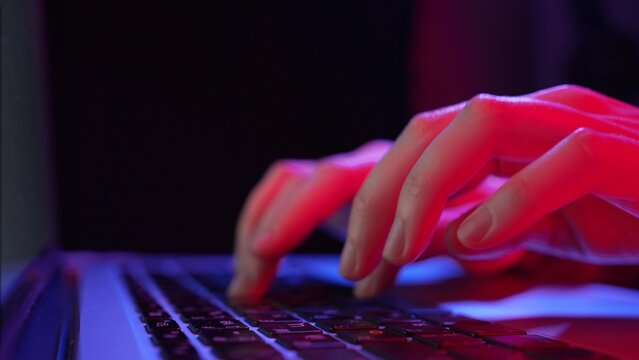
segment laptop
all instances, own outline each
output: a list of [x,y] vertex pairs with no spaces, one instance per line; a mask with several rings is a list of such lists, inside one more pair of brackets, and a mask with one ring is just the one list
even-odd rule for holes
[[51,235],[57,226],[53,191],[48,180],[53,166],[46,150],[48,125],[41,81],[32,75],[39,72],[38,53],[27,43],[13,40],[18,28],[36,32],[38,20],[16,6],[4,6],[2,14],[3,37],[2,66],[2,255],[0,359],[445,359],[636,359],[639,349],[639,291],[636,287],[616,285],[600,281],[577,282],[568,277],[549,279],[541,271],[538,275],[515,271],[484,278],[471,278],[449,257],[437,257],[405,267],[399,275],[397,286],[379,299],[360,300],[350,297],[351,284],[338,276],[338,255],[298,254],[285,258],[274,286],[264,300],[249,302],[234,301],[224,298],[224,291],[232,275],[232,258],[228,255],[188,255],[82,251],[65,251]]
[[380,298],[365,300],[352,299],[349,284],[338,276],[337,270],[338,258],[332,255],[296,255],[287,258],[269,295],[264,300],[251,302],[231,301],[223,296],[231,275],[232,260],[226,255],[146,255],[127,253],[51,252],[30,263],[3,293],[1,358],[14,359],[52,358],[108,359],[419,359],[634,359],[637,351],[636,335],[639,331],[639,290],[600,283],[542,282],[522,274],[512,273],[481,279],[468,278],[454,261],[446,257],[435,258],[404,268],[395,288]]

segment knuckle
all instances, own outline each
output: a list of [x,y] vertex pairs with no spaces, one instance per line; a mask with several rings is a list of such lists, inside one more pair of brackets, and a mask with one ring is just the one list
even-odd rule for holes
[[594,105],[601,104],[603,100],[602,95],[591,89],[577,85],[563,85],[558,87],[554,91],[555,96],[560,100],[568,101],[575,106],[587,109]]
[[468,109],[473,109],[479,111],[489,111],[493,110],[499,101],[500,97],[490,94],[485,93],[481,93],[474,96],[467,102],[466,107]]
[[435,135],[439,134],[445,127],[449,125],[454,118],[458,116],[459,112],[463,109],[467,102],[462,102],[457,104],[456,104],[416,114],[410,119],[405,128],[403,133],[407,133],[422,138],[431,138]]
[[503,97],[483,93],[475,96],[468,101],[463,111],[470,116],[459,116],[456,121],[460,121],[466,123],[464,124],[482,129],[491,129],[498,124],[496,123],[500,117],[496,114],[504,110],[506,102]]
[[504,193],[507,194],[506,198],[499,199],[507,206],[512,206],[518,204],[526,203],[527,200],[531,199],[535,199],[533,192],[534,187],[532,185],[530,179],[526,176],[521,176],[517,178],[517,180],[509,183],[509,191]]
[[368,213],[372,206],[373,202],[371,194],[368,188],[368,186],[364,185],[360,189],[355,196],[353,200],[352,210],[353,214],[360,217]]
[[558,87],[558,90],[562,92],[566,92],[566,93],[571,95],[586,96],[594,96],[598,93],[590,89],[583,86],[571,84],[566,84]]
[[435,130],[436,126],[436,122],[435,118],[429,115],[429,113],[421,113],[412,117],[407,126],[407,132],[408,132],[420,138],[427,138],[431,136]]
[[411,172],[406,178],[404,185],[404,190],[407,195],[414,197],[418,196],[423,191],[425,182],[423,176],[415,172]]
[[610,102],[610,99],[604,95],[594,90],[578,85],[561,85],[550,89],[549,94],[551,94],[554,101],[588,112],[601,112],[612,111],[613,107]]

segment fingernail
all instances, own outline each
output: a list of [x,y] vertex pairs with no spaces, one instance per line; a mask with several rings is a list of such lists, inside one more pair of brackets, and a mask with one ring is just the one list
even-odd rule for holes
[[357,259],[356,252],[353,245],[351,240],[347,240],[344,247],[341,257],[340,266],[340,271],[341,275],[347,278],[354,278],[357,274]]
[[357,283],[354,289],[353,293],[356,298],[367,298],[371,297],[375,295],[375,284],[371,281],[370,277],[368,277]]
[[405,245],[404,232],[404,227],[403,220],[399,218],[396,218],[393,223],[390,230],[384,250],[383,254],[384,258],[394,263],[395,262],[400,260],[404,252]]
[[471,248],[473,248],[481,242],[487,233],[491,226],[493,221],[491,212],[484,207],[481,207],[464,220],[457,231],[457,235],[461,243]]

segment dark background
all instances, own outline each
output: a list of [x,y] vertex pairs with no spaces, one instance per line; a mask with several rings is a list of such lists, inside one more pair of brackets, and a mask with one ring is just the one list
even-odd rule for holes
[[[395,138],[412,113],[462,100],[479,92],[517,94],[564,82],[586,85],[629,101],[636,101],[638,80],[636,8],[630,1],[599,2],[595,1],[317,1],[196,1],[47,1],[45,13],[54,139],[59,236],[67,249],[204,252],[231,251],[235,221],[245,196],[271,162],[279,158],[315,158],[354,148],[373,138]],[[307,249],[335,249],[340,246],[317,241]]]
[[50,42],[59,176],[62,239],[68,248],[82,248],[175,251],[222,251],[230,249],[235,221],[245,196],[271,162],[282,157],[313,158],[351,149],[375,137],[396,135],[407,118],[405,60],[408,37],[409,3],[390,7],[377,2],[301,2],[297,1],[243,2],[159,3],[155,1],[59,1],[49,7]]

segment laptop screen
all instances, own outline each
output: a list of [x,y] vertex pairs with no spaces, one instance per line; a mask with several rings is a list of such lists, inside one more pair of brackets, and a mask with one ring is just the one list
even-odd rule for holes
[[1,215],[0,230],[2,266],[4,270],[19,264],[24,264],[47,247],[54,245],[58,237],[56,221],[53,167],[50,114],[46,94],[46,52],[43,34],[44,19],[43,8],[35,1],[5,3],[1,13],[2,39],[1,64],[1,142]]
[[[335,14],[329,8],[289,3],[255,4],[249,9],[234,2],[209,2],[181,7],[149,1],[88,3],[61,0],[48,8],[49,46],[61,230],[65,248],[72,249],[195,252],[229,252],[232,248],[235,223],[245,197],[271,163],[280,158],[316,158],[353,149],[373,138],[395,137],[408,117],[404,104],[405,83],[404,64],[408,12],[406,6],[398,6],[389,12],[373,6],[367,12],[368,20],[358,32],[352,32],[351,19],[361,12],[357,5],[345,5]],[[340,246],[324,240],[315,250],[326,245],[334,250]],[[325,48],[317,48],[317,42],[326,42]]]

